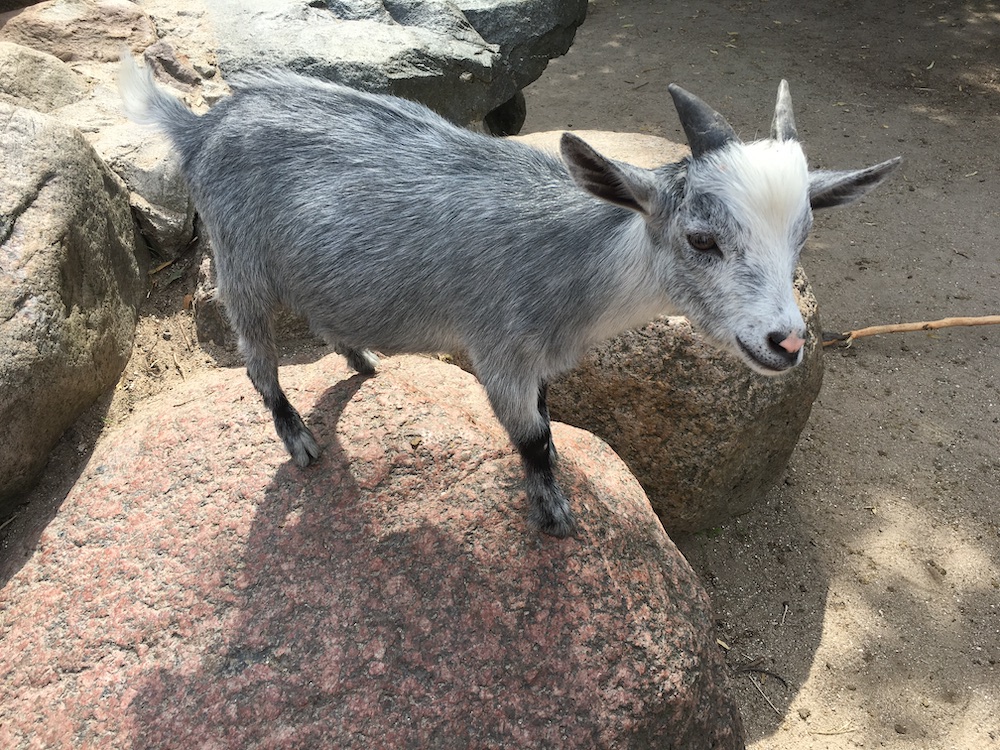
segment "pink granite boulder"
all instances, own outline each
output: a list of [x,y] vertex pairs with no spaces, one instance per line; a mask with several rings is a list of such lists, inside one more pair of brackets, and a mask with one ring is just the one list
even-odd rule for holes
[[743,748],[741,721],[728,691],[705,592],[655,517],[640,487],[617,456],[602,441],[578,429],[556,425],[562,479],[579,516],[580,538],[562,541],[540,536],[527,528],[519,464],[471,375],[425,358],[389,358],[374,379],[353,375],[334,357],[283,369],[283,382],[326,450],[317,464],[303,471],[290,462],[242,371],[213,371],[160,398],[102,438],[79,480],[27,559],[0,593],[0,747],[211,748],[406,748],[611,747]]

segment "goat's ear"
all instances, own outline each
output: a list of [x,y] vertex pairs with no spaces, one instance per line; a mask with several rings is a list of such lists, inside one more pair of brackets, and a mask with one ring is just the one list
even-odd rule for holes
[[567,132],[562,135],[560,143],[561,154],[574,180],[582,189],[607,202],[647,215],[651,214],[655,193],[655,186],[647,171],[631,165],[609,159],[600,154],[580,138]]
[[864,169],[852,171],[832,171],[822,170],[809,172],[809,193],[810,205],[814,210],[844,205],[854,202],[886,179],[899,165],[902,161],[901,156]]

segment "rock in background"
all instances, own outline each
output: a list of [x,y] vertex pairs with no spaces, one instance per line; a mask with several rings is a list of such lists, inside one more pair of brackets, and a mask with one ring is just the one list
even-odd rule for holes
[[136,3],[125,0],[51,0],[30,6],[3,19],[2,38],[52,55],[63,61],[114,62],[120,57],[122,49],[126,48],[137,54],[157,40],[156,30],[151,20]]
[[420,101],[461,125],[482,120],[487,113],[506,102],[541,74],[549,59],[565,53],[586,13],[586,0],[521,0],[463,5],[444,0],[403,0],[356,2],[341,0],[316,0],[307,4],[297,0],[202,0],[220,41],[219,65],[226,74],[268,66],[287,68],[372,91],[391,93]]
[[44,465],[49,450],[83,410],[114,385],[130,353],[138,306],[145,288],[137,256],[137,238],[124,186],[105,166],[79,132],[35,111],[0,104],[0,118],[4,123],[0,154],[0,322],[0,513],[6,514],[19,493],[28,488]]
[[730,697],[706,596],[693,573],[666,535],[629,470],[599,439],[577,429],[556,425],[561,479],[579,516],[580,538],[562,541],[540,536],[527,527],[519,462],[474,379],[458,369],[427,358],[392,357],[376,377],[364,379],[333,356],[311,365],[283,368],[283,382],[325,449],[320,461],[305,470],[295,467],[276,438],[270,420],[242,371],[209,371],[150,403],[102,439],[72,492],[40,539],[35,553],[0,593],[0,610],[18,614],[4,622],[0,644],[0,746],[201,747],[343,748],[618,747],[743,748],[741,720]]
[[[598,346],[574,371],[549,385],[549,408],[553,418],[592,431],[610,444],[636,474],[668,533],[698,531],[750,510],[781,477],[821,387],[823,373],[820,329],[816,301],[801,270],[796,279],[797,298],[809,331],[802,365],[783,376],[770,378],[752,372],[738,357],[720,352],[706,342],[683,317],[661,318],[638,330],[626,332]],[[602,153],[640,166],[653,167],[685,157],[688,152],[683,146],[652,136],[580,130],[578,134]],[[547,150],[557,150],[560,132],[530,134],[518,139]]]
[[742,361],[707,344],[684,318],[661,318],[639,329],[624,333],[597,347],[574,371],[554,382],[548,391],[551,417],[589,430],[606,440],[626,462],[642,484],[657,515],[670,533],[700,531],[747,512],[763,501],[767,491],[784,477],[784,471],[822,384],[821,340],[815,299],[801,272],[797,280],[798,299],[808,326],[808,343],[801,366],[782,376],[770,378],[751,372]]
[[80,100],[87,95],[87,86],[82,76],[74,71],[69,65],[53,55],[11,42],[0,41],[0,102],[36,110],[43,113]]

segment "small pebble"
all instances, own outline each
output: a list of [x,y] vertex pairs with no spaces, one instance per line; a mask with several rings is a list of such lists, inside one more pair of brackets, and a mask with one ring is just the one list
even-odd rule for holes
[[897,722],[894,726],[895,731],[899,734],[907,734],[907,728],[904,724]]
[[805,721],[811,714],[811,710],[807,708],[798,708],[798,714],[801,720]]

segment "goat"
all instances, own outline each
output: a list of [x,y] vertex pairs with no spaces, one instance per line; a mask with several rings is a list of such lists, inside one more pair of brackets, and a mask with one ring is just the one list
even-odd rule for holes
[[662,314],[684,314],[713,342],[765,376],[784,372],[800,363],[806,330],[793,293],[793,274],[816,209],[850,203],[881,182],[900,163],[898,158],[855,171],[809,171],[797,136],[787,83],[781,81],[770,138],[744,144],[722,116],[678,85],[669,86],[692,156],[651,171],[606,158],[571,133],[562,134],[561,159],[516,142],[491,138],[455,126],[420,104],[284,72],[247,75],[234,81],[234,93],[200,117],[157,86],[150,73],[126,55],[121,62],[121,93],[128,116],[163,129],[175,148],[214,252],[219,295],[238,338],[250,379],[273,416],[276,430],[295,462],[304,467],[320,454],[316,441],[280,387],[272,317],[279,305],[292,309],[358,372],[372,375],[378,362],[374,353],[466,351],[496,414],[523,459],[531,524],[557,538],[575,533],[574,515],[553,474],[555,454],[546,405],[546,383],[572,368],[591,345]]

